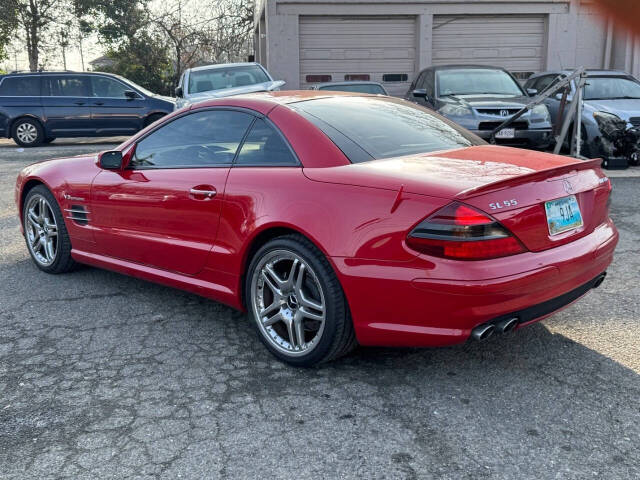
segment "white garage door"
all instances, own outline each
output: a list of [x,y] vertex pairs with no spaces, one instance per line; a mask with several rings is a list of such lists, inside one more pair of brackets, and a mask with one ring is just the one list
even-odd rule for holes
[[387,16],[344,17],[328,16],[301,16],[299,22],[301,88],[305,89],[316,83],[327,81],[338,81],[366,79],[382,83],[392,95],[404,95],[414,75],[415,66],[416,40],[415,34],[416,26],[415,17]]
[[433,65],[456,64],[482,64],[500,66],[514,73],[540,72],[544,69],[546,26],[546,17],[542,15],[469,15],[451,16],[439,15],[434,17],[432,43]]

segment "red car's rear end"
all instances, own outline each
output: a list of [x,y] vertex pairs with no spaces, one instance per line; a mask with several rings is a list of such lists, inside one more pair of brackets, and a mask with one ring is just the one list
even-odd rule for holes
[[408,226],[404,248],[417,254],[411,261],[383,261],[340,257],[333,259],[352,311],[359,342],[366,345],[411,346],[433,346],[459,343],[471,337],[483,339],[496,332],[510,330],[542,318],[570,304],[602,281],[618,240],[618,234],[608,215],[608,201],[612,185],[599,167],[600,160],[582,161],[540,153],[490,146],[478,146],[460,150],[377,161],[333,169],[307,171],[307,175],[316,180],[399,189],[397,202],[423,197],[433,203],[433,195],[437,196],[440,206]]

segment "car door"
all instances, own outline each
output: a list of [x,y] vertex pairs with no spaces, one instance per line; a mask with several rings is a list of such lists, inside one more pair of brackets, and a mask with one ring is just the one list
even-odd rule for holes
[[96,130],[96,135],[131,135],[142,128],[146,111],[145,98],[129,86],[118,80],[104,75],[90,75],[91,91],[90,103],[91,107],[91,120]]
[[137,142],[129,165],[120,171],[102,170],[93,181],[91,196],[97,249],[101,254],[165,270],[193,275],[201,270],[217,235],[219,218],[228,173],[241,141],[254,117],[245,111],[218,108],[190,111],[161,125]]
[[61,75],[42,75],[42,106],[48,132],[51,136],[58,137],[93,135],[95,130],[91,123],[91,108],[89,102],[89,93],[90,87],[88,75],[59,74]]

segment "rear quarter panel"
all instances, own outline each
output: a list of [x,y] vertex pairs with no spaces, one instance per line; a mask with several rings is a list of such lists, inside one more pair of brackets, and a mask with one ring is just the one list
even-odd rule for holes
[[41,97],[0,96],[0,135],[9,138],[11,135],[11,127],[13,120],[22,117],[29,117],[37,119],[44,124],[44,114],[41,102]]

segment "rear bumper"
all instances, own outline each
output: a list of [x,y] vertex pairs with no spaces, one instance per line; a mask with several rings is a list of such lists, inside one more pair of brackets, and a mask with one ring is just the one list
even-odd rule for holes
[[[496,144],[508,146],[539,148],[541,149],[546,148],[552,143],[553,138],[552,133],[552,128],[546,129],[531,129],[515,130],[515,137],[512,139],[496,139]],[[486,140],[489,140],[491,132],[490,130],[472,130],[473,133]]]
[[[617,230],[610,221],[588,235],[568,244],[541,252],[531,252],[492,260],[472,262],[438,259],[421,256],[410,262],[385,262],[340,258],[332,258],[350,306],[358,341],[363,345],[396,346],[442,346],[466,342],[474,327],[513,313],[527,311],[522,317],[522,324],[541,319],[571,303],[589,290],[579,288],[590,283],[610,265],[618,238]],[[579,293],[577,297],[562,297],[574,291]],[[535,306],[546,306],[536,311]]]

